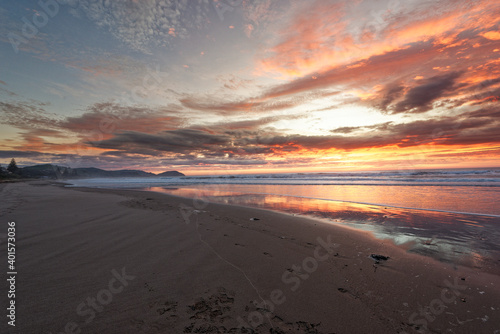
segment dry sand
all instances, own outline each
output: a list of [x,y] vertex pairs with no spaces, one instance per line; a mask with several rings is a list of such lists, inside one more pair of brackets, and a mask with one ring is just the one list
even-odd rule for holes
[[[309,219],[249,208],[207,203],[147,192],[119,190],[70,189],[39,181],[0,184],[1,249],[2,275],[6,280],[7,264],[6,244],[7,222],[16,222],[17,273],[16,282],[16,327],[7,326],[6,283],[2,292],[3,310],[1,333],[292,333],[500,333],[500,279],[497,275],[442,263],[406,251],[385,241],[373,239],[369,234]],[[372,253],[391,257],[377,264],[370,257]]]

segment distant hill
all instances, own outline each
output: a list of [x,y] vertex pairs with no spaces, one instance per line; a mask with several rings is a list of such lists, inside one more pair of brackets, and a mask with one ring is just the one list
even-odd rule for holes
[[60,166],[49,164],[44,164],[42,165],[37,165],[20,168],[16,174],[24,178],[46,178],[57,179],[61,178],[65,179],[82,178],[93,178],[126,177],[144,177],[167,176],[185,176],[181,173],[176,171],[169,171],[161,173],[157,175],[147,172],[139,170],[124,170],[108,171],[93,167],[85,168],[73,168]]
[[184,174],[177,171],[168,171],[164,172],[156,175],[159,176],[170,176],[168,177],[173,176],[173,177],[180,176],[178,177],[182,176],[186,176]]

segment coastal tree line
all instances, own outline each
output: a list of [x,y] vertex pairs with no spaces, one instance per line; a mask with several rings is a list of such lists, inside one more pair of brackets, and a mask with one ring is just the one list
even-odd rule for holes
[[14,158],[12,158],[7,168],[3,168],[0,164],[0,177],[3,178],[15,177],[18,176],[19,168]]

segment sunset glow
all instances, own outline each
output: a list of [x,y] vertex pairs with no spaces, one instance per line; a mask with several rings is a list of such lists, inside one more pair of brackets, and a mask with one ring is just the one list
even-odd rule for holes
[[[190,175],[205,174],[439,168],[500,167],[500,7],[495,0],[389,1],[290,1],[284,0],[228,1],[102,1],[76,0],[46,8],[31,1],[13,1],[0,4],[0,58],[0,162],[3,166],[15,157],[19,165],[50,163],[73,167],[97,167],[105,169],[140,169],[153,172],[175,169]],[[37,24],[36,33],[27,34],[26,21]]]

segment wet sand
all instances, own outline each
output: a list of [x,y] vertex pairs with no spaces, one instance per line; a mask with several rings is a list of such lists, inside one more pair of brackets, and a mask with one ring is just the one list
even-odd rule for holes
[[[377,240],[369,233],[332,225],[316,220],[258,209],[209,203],[148,192],[120,190],[71,189],[39,181],[1,184],[0,215],[2,219],[1,243],[6,244],[7,222],[16,221],[17,278],[16,283],[16,327],[8,326],[5,315],[1,326],[9,333],[411,333],[423,332],[492,333],[500,329],[500,278],[497,274],[440,262],[405,250],[388,241]],[[370,254],[388,256],[388,260],[375,261]],[[7,259],[6,247],[1,248],[1,259]]]
[[240,205],[275,211],[317,219],[333,224],[370,232],[378,239],[390,241],[401,246],[408,251],[431,257],[438,261],[468,266],[480,271],[492,273],[500,276],[500,243],[500,216],[495,215],[464,213],[387,206],[310,198],[262,193],[243,193],[235,191],[212,190],[208,187],[190,188],[175,188],[151,187],[140,189],[150,191],[232,205]]

